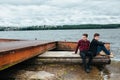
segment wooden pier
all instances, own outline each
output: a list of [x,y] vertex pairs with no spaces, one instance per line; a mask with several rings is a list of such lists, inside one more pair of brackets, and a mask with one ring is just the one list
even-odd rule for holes
[[[12,66],[19,63],[34,57],[37,56],[40,58],[41,57],[37,55],[39,55],[46,52],[47,51],[51,50],[64,51],[74,51],[76,47],[77,43],[75,42],[70,42],[54,41],[42,41],[36,40],[30,41],[26,40],[22,40],[6,39],[0,39],[0,70],[3,70]],[[104,64],[108,64],[110,60],[110,58],[103,57],[94,58],[99,61],[97,62],[103,62]],[[58,55],[60,57],[55,57],[57,58],[65,58],[65,56],[63,57],[61,55],[61,57]],[[71,57],[79,59],[77,58],[81,58],[77,56],[78,57],[74,57],[74,55],[71,56]],[[66,58],[70,58],[68,55]],[[52,59],[49,59],[49,61],[52,61]],[[67,53],[66,54],[67,56]],[[41,58],[42,60],[42,57]]]
[[24,61],[40,54],[45,52],[46,51],[51,50],[55,48],[56,48],[56,43],[51,41],[8,41],[8,39],[5,43],[5,41],[1,41],[0,44],[0,70],[2,70],[14,65]]

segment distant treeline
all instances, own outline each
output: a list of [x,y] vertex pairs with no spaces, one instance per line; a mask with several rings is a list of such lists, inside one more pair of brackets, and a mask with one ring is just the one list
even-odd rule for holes
[[20,30],[18,31],[29,30],[61,30],[74,29],[109,29],[116,28],[120,28],[120,24],[103,24],[105,25],[99,24],[84,24],[80,25],[60,25],[54,26],[48,25],[38,26],[34,26],[20,27],[0,27],[0,31],[13,31]]

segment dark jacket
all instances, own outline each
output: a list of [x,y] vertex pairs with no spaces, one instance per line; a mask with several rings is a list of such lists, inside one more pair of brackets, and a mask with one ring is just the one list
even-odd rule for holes
[[78,45],[77,43],[77,47],[75,53],[77,53],[78,49],[81,51],[88,51],[89,50],[90,42],[89,40],[85,41],[83,40],[79,40]]
[[90,50],[93,54],[97,54],[97,47],[100,46],[104,46],[105,43],[101,42],[97,40],[93,39],[90,44],[89,52]]

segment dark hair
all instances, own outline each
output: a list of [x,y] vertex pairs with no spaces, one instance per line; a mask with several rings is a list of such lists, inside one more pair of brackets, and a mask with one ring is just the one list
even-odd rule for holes
[[94,36],[94,37],[99,36],[101,35],[99,33],[95,33]]
[[88,37],[88,34],[85,33],[82,35]]

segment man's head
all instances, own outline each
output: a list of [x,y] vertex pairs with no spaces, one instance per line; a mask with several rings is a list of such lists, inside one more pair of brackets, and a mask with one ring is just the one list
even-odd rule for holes
[[99,40],[99,39],[100,34],[99,33],[95,33],[94,35],[94,39]]
[[85,33],[85,34],[82,35],[82,39],[85,40],[87,40],[88,36],[89,35]]

